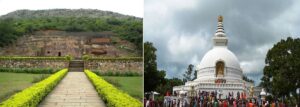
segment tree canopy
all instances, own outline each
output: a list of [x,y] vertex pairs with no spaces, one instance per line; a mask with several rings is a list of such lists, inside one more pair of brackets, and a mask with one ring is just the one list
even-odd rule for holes
[[245,75],[243,75],[242,79],[248,82],[254,83],[254,80],[250,79]]
[[[192,75],[194,69],[194,65],[190,64],[189,64],[187,68],[187,69],[183,75],[183,82],[185,82],[193,80]],[[194,72],[195,72],[195,71],[194,70]]]
[[156,53],[156,49],[151,42],[145,42],[144,45],[144,87],[145,92],[154,91],[159,85],[160,84],[164,83],[165,71],[161,71],[157,70]]
[[266,64],[264,68],[263,74],[262,81],[261,85],[269,92],[273,94],[274,96],[279,97],[286,96],[290,96],[290,94],[297,96],[296,93],[296,89],[300,87],[300,71],[299,73],[300,67],[300,39],[298,38],[292,39],[294,38],[289,37],[285,40],[282,40],[274,45],[268,52],[266,56],[265,63]]
[[172,88],[175,86],[182,85],[183,83],[184,82],[180,79],[176,78],[170,78],[172,79],[165,78],[166,74],[166,71],[157,69],[156,54],[156,49],[151,42],[145,42],[144,45],[144,87],[145,92],[156,91],[160,93],[162,94],[160,95],[164,95],[167,91],[172,92]]

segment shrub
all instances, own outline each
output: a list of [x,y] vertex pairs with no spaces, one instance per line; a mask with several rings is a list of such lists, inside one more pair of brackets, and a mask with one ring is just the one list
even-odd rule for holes
[[69,61],[73,60],[73,57],[69,55],[66,55],[65,58],[68,62]]
[[43,98],[50,92],[67,73],[68,70],[67,69],[63,69],[45,79],[45,80],[42,81],[37,83],[30,87],[25,89],[22,91],[14,95],[7,100],[1,103],[0,106],[3,107],[36,107]]
[[82,59],[85,61],[89,60],[90,56],[86,54],[82,56]]
[[91,82],[92,82],[96,89],[99,94],[101,95],[103,99],[106,103],[108,107],[142,107],[142,103],[136,99],[130,96],[126,93],[120,90],[119,90],[115,87],[107,82],[103,79],[92,72],[88,70],[84,70],[84,71],[88,77]]

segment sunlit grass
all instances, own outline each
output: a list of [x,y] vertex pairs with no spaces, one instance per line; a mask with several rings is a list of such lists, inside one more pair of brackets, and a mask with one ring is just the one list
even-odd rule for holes
[[100,76],[102,77],[108,82],[109,82],[121,90],[125,91],[126,92],[133,97],[141,101],[143,98],[143,83],[142,85],[143,81],[143,77],[141,76],[128,77],[112,76]]
[[4,101],[6,99],[15,93],[20,91],[34,84],[33,82],[37,82],[41,80],[41,78],[47,76],[51,74],[36,74],[20,73],[16,73],[0,72],[0,102]]

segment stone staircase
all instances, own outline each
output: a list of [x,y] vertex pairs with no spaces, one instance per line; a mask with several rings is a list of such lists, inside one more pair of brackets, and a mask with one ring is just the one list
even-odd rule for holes
[[84,62],[81,60],[72,60],[74,61],[70,61],[69,64],[69,72],[83,72],[84,68]]

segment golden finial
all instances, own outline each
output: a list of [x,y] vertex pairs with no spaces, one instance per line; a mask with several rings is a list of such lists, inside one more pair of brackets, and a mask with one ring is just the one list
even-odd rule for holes
[[223,16],[219,15],[221,16],[218,16],[218,22],[223,22]]

